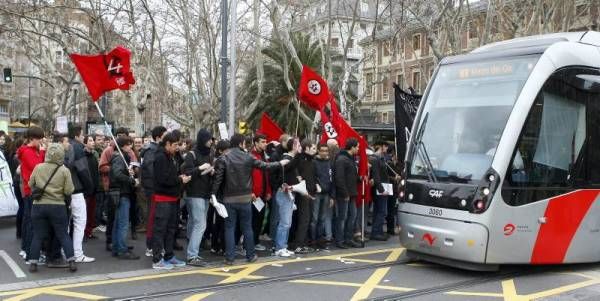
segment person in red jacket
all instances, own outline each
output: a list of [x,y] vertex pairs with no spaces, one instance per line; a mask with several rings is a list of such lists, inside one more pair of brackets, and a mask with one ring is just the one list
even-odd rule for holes
[[[271,200],[272,192],[267,171],[256,168],[255,167],[252,172],[253,185],[252,186],[252,202],[266,202]],[[266,247],[260,243],[259,237],[261,233],[261,230],[265,216],[265,208],[262,208],[259,212],[256,206],[252,206],[252,213],[253,229],[255,245],[255,250],[262,251],[266,250]],[[266,162],[265,152],[267,145],[267,140],[265,135],[259,134],[253,138],[253,147],[250,154],[257,159]]]
[[[20,162],[21,174],[23,186],[24,208],[24,212],[22,224],[22,230],[21,255],[25,255],[28,261],[33,234],[31,214],[32,208],[31,189],[29,185],[29,181],[34,168],[37,165],[44,162],[45,156],[45,148],[42,144],[42,140],[44,137],[44,133],[42,129],[38,127],[30,127],[26,133],[27,144],[20,147],[17,151],[17,157]],[[39,261],[43,262],[42,257]]]

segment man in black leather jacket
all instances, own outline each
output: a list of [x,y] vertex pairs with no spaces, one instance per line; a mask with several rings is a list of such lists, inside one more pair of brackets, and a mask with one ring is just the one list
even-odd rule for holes
[[283,160],[278,162],[268,163],[255,158],[244,150],[244,136],[240,134],[234,134],[231,139],[231,150],[221,158],[223,163],[215,166],[215,176],[212,187],[212,198],[215,199],[215,196],[222,187],[223,195],[223,202],[229,216],[225,220],[225,232],[226,256],[225,263],[232,266],[235,255],[235,233],[236,225],[239,216],[241,229],[244,236],[244,246],[246,250],[246,257],[248,262],[254,262],[257,258],[255,251],[253,238],[251,201],[252,199],[252,168],[269,169],[279,168],[289,163],[289,160]]

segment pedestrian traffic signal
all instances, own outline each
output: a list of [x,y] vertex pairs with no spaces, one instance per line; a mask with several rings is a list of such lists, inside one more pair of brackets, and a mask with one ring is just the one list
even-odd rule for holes
[[3,71],[3,76],[4,82],[9,83],[13,82],[12,81],[12,72],[11,68],[4,68]]
[[239,121],[238,128],[238,132],[241,134],[246,134],[248,131],[247,123],[243,121]]

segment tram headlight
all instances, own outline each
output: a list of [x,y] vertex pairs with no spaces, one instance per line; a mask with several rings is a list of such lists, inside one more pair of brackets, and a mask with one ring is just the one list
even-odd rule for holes
[[405,180],[406,179],[402,179],[400,182],[401,187],[404,187],[406,183]]
[[478,200],[475,205],[476,209],[478,210],[482,210],[485,206],[485,204],[483,200]]
[[483,192],[483,195],[488,196],[490,193],[490,189],[488,188],[484,188],[482,192]]

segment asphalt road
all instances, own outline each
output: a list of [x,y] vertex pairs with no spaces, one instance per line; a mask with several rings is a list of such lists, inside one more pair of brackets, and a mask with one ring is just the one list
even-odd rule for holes
[[[0,247],[16,264],[23,272],[20,278],[9,266],[0,251],[0,300],[59,300],[72,299],[95,300],[104,299],[127,300],[360,300],[392,300],[396,299],[431,300],[600,300],[600,264],[553,266],[549,267],[505,266],[498,272],[470,272],[423,262],[408,262],[403,249],[397,242],[397,236],[385,243],[370,242],[362,249],[320,251],[309,255],[288,259],[272,257],[266,252],[259,253],[261,257],[257,263],[245,264],[241,256],[234,267],[224,267],[220,258],[212,256],[206,258],[213,263],[207,268],[182,268],[167,272],[158,272],[150,269],[150,259],[145,257],[137,261],[120,261],[111,257],[104,249],[104,240],[89,241],[84,246],[87,254],[98,258],[98,262],[79,265],[79,271],[73,274],[61,269],[50,269],[42,267],[37,274],[27,273],[27,267],[17,255],[19,244],[15,237],[11,219],[0,220]],[[142,240],[131,242],[140,253],[144,244]]]

